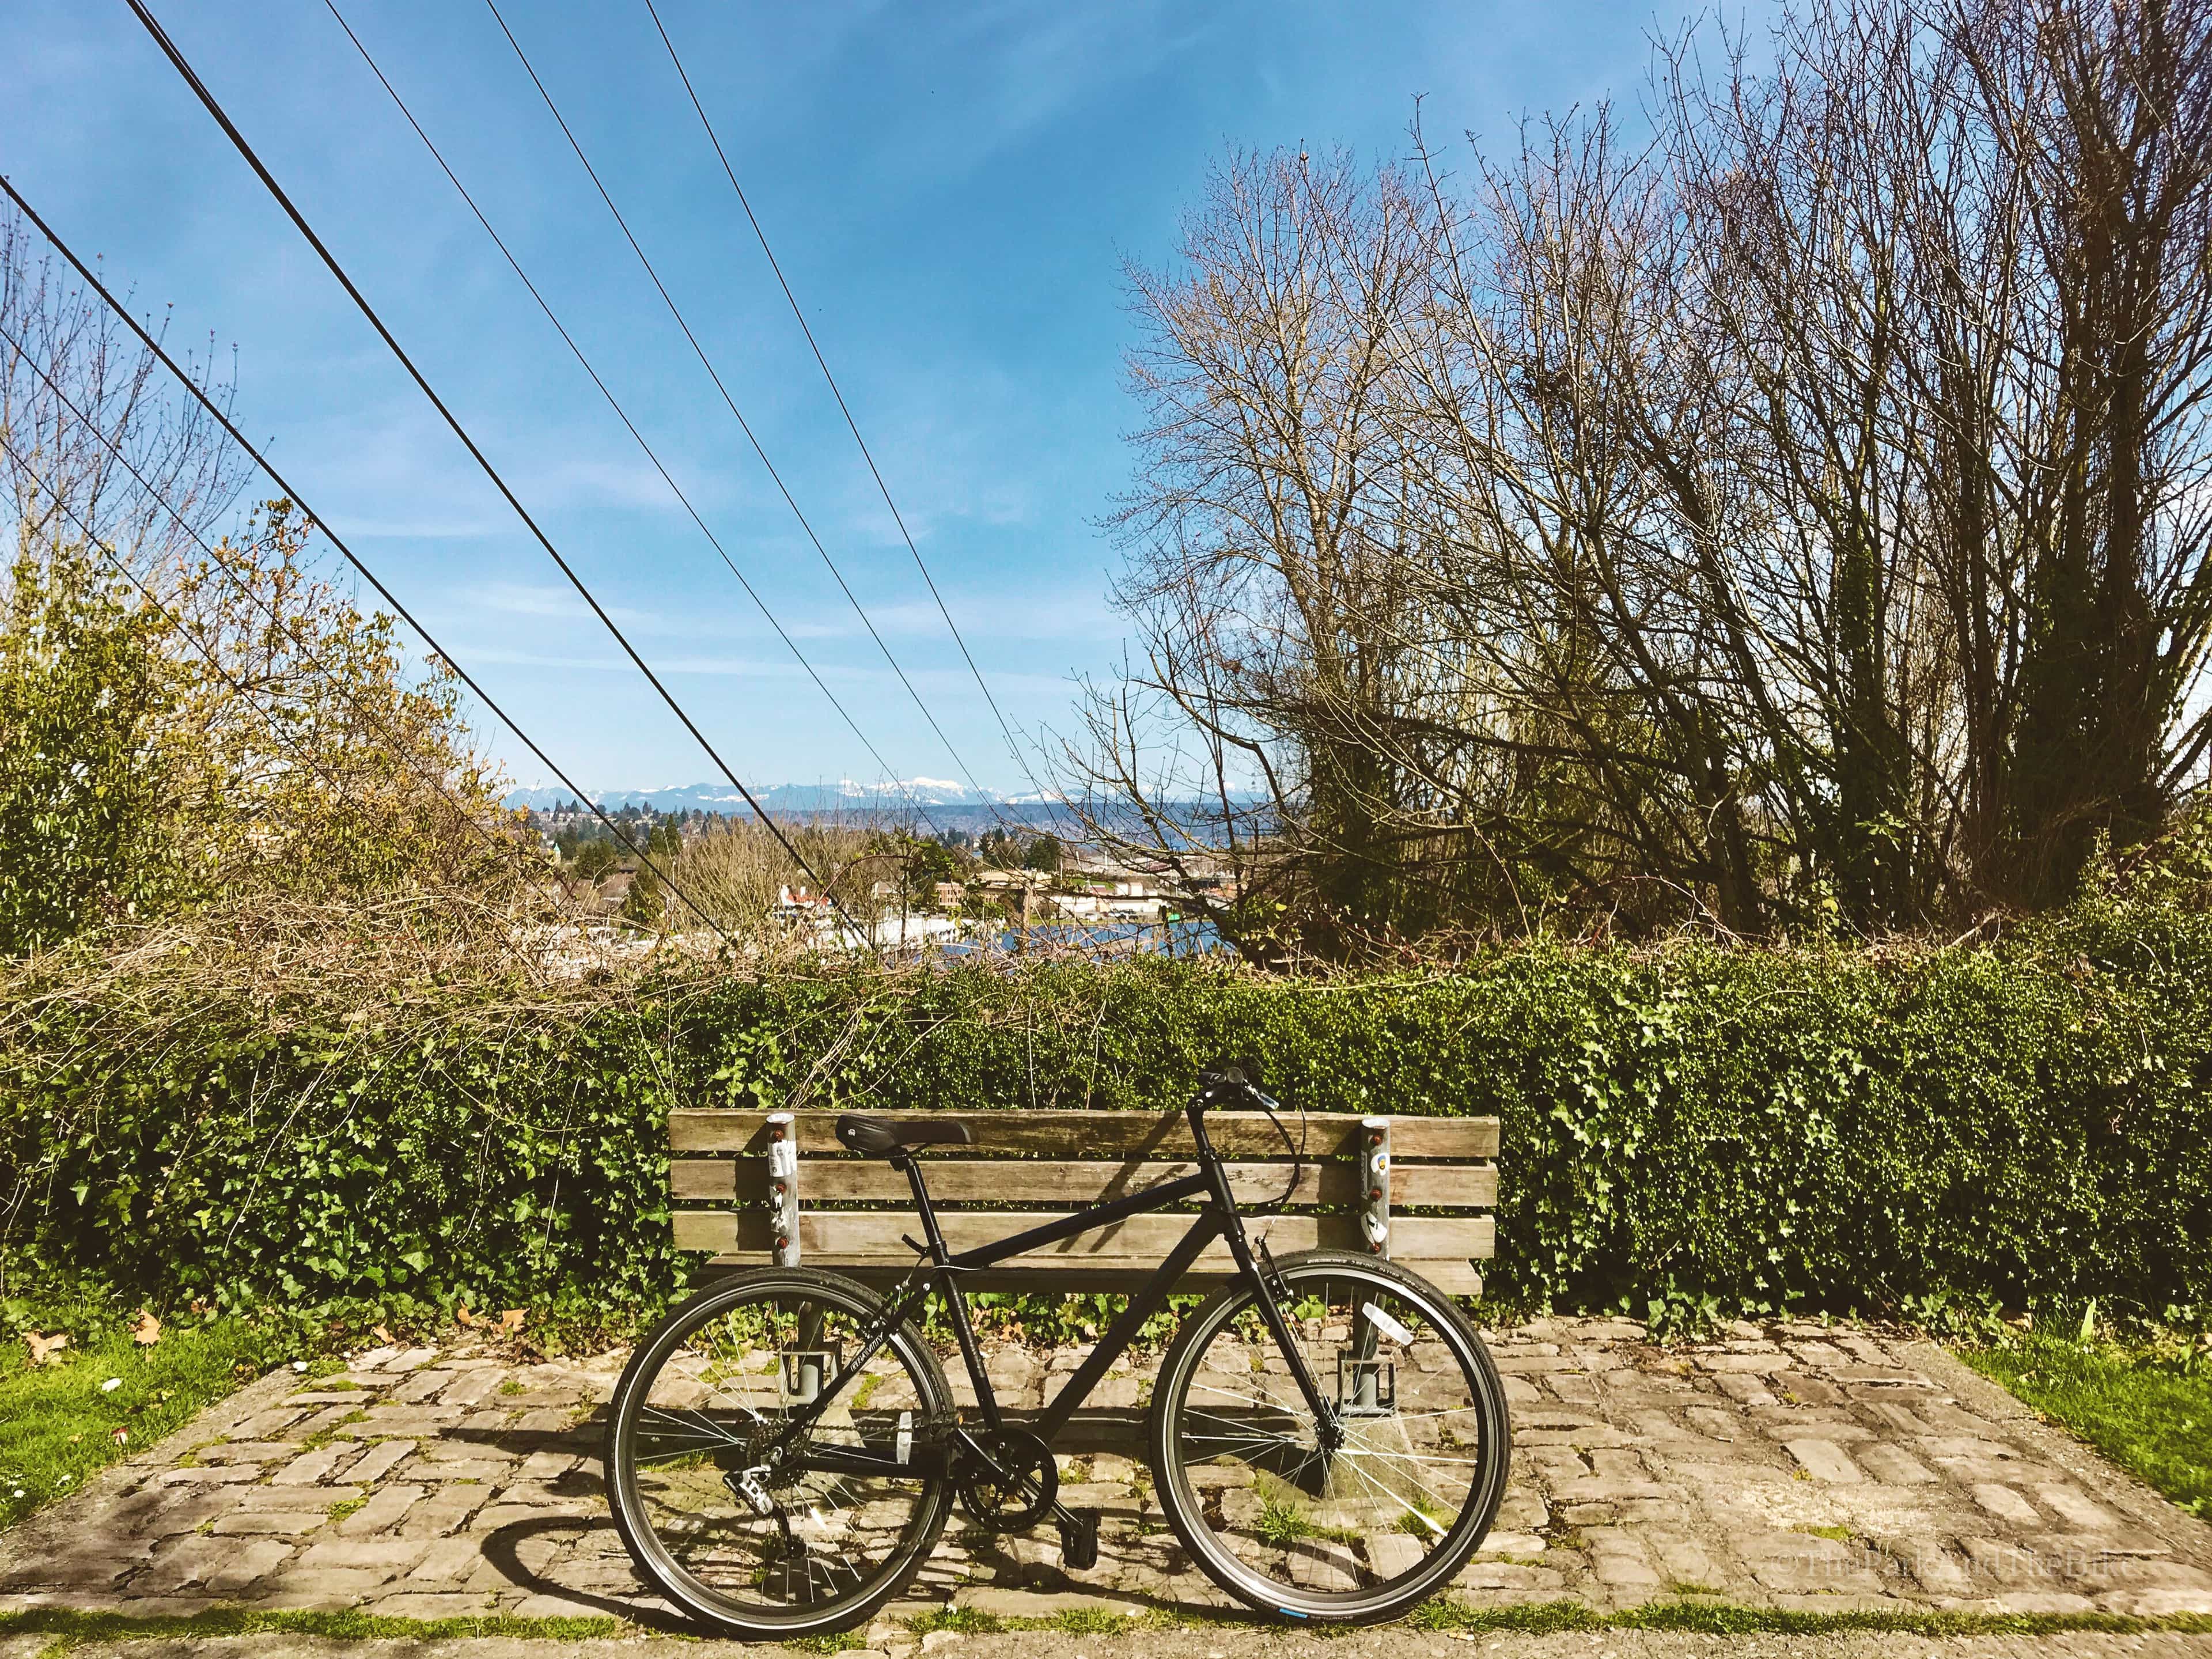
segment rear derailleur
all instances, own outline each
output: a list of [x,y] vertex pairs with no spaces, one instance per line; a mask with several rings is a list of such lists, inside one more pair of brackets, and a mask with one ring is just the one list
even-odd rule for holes
[[759,1465],[725,1473],[722,1482],[735,1498],[763,1519],[774,1519],[781,1533],[783,1557],[787,1563],[796,1564],[805,1561],[807,1553],[805,1540],[793,1531],[786,1508],[770,1493],[761,1478],[769,1472],[767,1465]]

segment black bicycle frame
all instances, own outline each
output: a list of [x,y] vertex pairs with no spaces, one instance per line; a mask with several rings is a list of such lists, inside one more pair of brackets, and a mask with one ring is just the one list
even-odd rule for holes
[[[933,1290],[944,1298],[986,1427],[997,1431],[1002,1419],[957,1281],[960,1274],[992,1267],[1044,1246],[1202,1196],[1210,1205],[1101,1337],[1092,1352],[1044,1408],[1033,1431],[1049,1445],[1113,1364],[1124,1353],[1199,1255],[1218,1237],[1225,1241],[1238,1277],[1252,1289],[1262,1316],[1325,1437],[1333,1433],[1337,1415],[1312,1375],[1248,1241],[1224,1166],[1205,1131],[1202,1098],[1187,1109],[1200,1171],[1060,1218],[997,1242],[956,1255],[949,1251],[927,1191],[920,1159],[902,1150],[890,1160],[907,1175],[925,1234],[923,1261],[894,1298],[880,1327],[872,1332],[833,1384],[794,1414],[773,1444],[772,1455],[803,1434],[850,1377],[857,1375]],[[807,1468],[842,1474],[912,1476],[915,1466],[849,1448],[811,1446],[804,1458]],[[963,1430],[955,1431],[969,1448],[980,1450]]]

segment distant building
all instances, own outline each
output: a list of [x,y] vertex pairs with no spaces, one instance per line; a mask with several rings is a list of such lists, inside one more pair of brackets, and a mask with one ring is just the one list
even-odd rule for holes
[[823,913],[830,909],[830,902],[826,895],[811,894],[803,885],[796,889],[787,885],[779,889],[775,914],[787,920],[804,919]]
[[628,892],[635,878],[634,872],[615,870],[605,874],[588,890],[606,910],[619,910],[626,899]]
[[1045,872],[1026,870],[983,869],[975,877],[975,884],[987,892],[1005,893],[1040,889],[1048,885],[1052,878]]

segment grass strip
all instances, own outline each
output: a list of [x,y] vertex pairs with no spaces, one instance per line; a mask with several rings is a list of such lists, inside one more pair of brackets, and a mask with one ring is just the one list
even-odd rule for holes
[[2112,1345],[2087,1345],[2046,1334],[2031,1334],[2003,1346],[1963,1352],[1960,1358],[1981,1374],[2002,1384],[2026,1404],[2057,1422],[2193,1514],[2212,1520],[2212,1368],[2192,1367]]
[[971,1635],[1042,1630],[1083,1635],[1108,1636],[1219,1623],[1273,1623],[1253,1615],[1233,1613],[1198,1617],[1163,1609],[1139,1614],[1123,1613],[1105,1608],[1068,1608],[1049,1616],[1031,1617],[998,1615],[974,1608],[951,1607],[904,1621],[917,1637],[941,1630]]
[[383,1638],[427,1640],[494,1637],[566,1641],[639,1634],[639,1628],[613,1617],[525,1618],[492,1614],[424,1620],[381,1615],[365,1611],[258,1610],[241,1607],[218,1607],[187,1615],[149,1616],[43,1607],[0,1613],[0,1635],[47,1635],[71,1643],[234,1637],[278,1633],[351,1641]]
[[1932,1638],[2005,1635],[2040,1636],[2080,1632],[2136,1634],[2154,1632],[2212,1633],[2212,1614],[2177,1614],[2147,1618],[2107,1613],[1990,1613],[1941,1610],[1848,1609],[1832,1613],[1756,1607],[1705,1601],[1656,1601],[1607,1614],[1579,1602],[1560,1601],[1480,1607],[1441,1597],[1415,1610],[1407,1621],[1416,1628],[1441,1632],[1546,1633],[1620,1630],[1647,1630],[1718,1635],[1771,1634],[1808,1636],[1853,1632],[1908,1634]]
[[[1607,1614],[1574,1601],[1479,1607],[1442,1597],[1419,1607],[1402,1623],[1425,1632],[1540,1634],[1644,1629],[1700,1634],[1814,1636],[1855,1631],[1918,1637],[2048,1636],[2073,1632],[2212,1635],[2212,1614],[2177,1614],[2148,1618],[2103,1613],[1989,1613],[1944,1611],[1843,1610],[1827,1613],[1753,1607],[1713,1601],[1662,1601]],[[226,1606],[188,1615],[146,1616],[39,1607],[0,1613],[0,1635],[46,1635],[70,1644],[282,1633],[346,1641],[369,1639],[449,1640],[483,1637],[570,1642],[597,1638],[690,1639],[610,1617],[527,1618],[495,1614],[420,1620],[356,1611],[258,1610]],[[1135,1615],[1078,1607],[1048,1617],[1000,1616],[969,1608],[951,1607],[906,1621],[916,1636],[943,1629],[973,1635],[1044,1630],[1096,1637],[1232,1624],[1280,1627],[1285,1621],[1251,1614],[1158,1612]],[[833,1653],[865,1646],[862,1632],[787,1641],[804,1650]]]
[[294,1351],[289,1339],[244,1320],[180,1321],[160,1332],[159,1341],[143,1346],[120,1327],[56,1352],[47,1364],[31,1364],[21,1338],[0,1348],[0,1530],[40,1507],[76,1492],[100,1469],[152,1444]]

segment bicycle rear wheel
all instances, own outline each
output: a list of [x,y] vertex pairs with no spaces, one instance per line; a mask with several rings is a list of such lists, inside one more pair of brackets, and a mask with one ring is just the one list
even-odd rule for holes
[[1246,1285],[1230,1285],[1191,1316],[1164,1360],[1156,1390],[1150,1441],[1157,1492],[1171,1526],[1195,1560],[1225,1590],[1256,1607],[1307,1620],[1367,1623],[1395,1618],[1447,1585],[1480,1546],[1504,1492],[1510,1426],[1503,1387],[1478,1333],[1445,1293],[1407,1270],[1367,1257],[1316,1250],[1279,1262],[1292,1337],[1341,1429],[1338,1444],[1315,1418]]
[[[616,1389],[605,1443],[606,1487],[617,1528],[636,1565],[681,1612],[750,1640],[779,1640],[857,1626],[898,1593],[926,1560],[946,1522],[951,1493],[943,1477],[837,1474],[807,1468],[803,1448],[789,1474],[765,1487],[773,1513],[761,1515],[737,1486],[798,1407],[829,1392],[831,1402],[807,1432],[806,1447],[866,1452],[902,1465],[920,1448],[940,1446],[956,1413],[940,1365],[920,1334],[907,1324],[854,1375],[846,1370],[884,1315],[880,1300],[856,1284],[819,1270],[773,1268],[739,1275],[688,1299],[640,1343]],[[941,1469],[942,1456],[915,1466]]]

